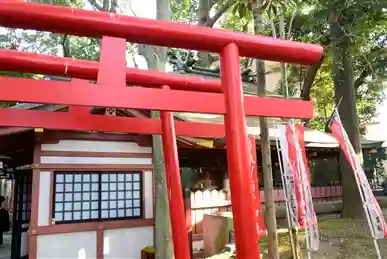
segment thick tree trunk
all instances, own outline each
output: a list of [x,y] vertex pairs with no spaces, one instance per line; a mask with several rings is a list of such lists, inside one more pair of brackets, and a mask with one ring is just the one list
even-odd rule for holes
[[[153,156],[155,179],[155,187],[156,200],[155,202],[156,206],[155,213],[155,233],[156,259],[173,259],[174,257],[173,245],[171,231],[171,226],[170,219],[168,198],[168,194],[166,186],[166,176],[163,152],[162,147],[162,140],[160,135],[153,135],[152,139],[153,147]],[[152,112],[151,117],[154,118],[160,118],[160,112]]]
[[[166,185],[166,176],[163,152],[161,135],[152,135],[153,158],[155,179],[155,235],[156,259],[174,259],[169,209],[168,195]],[[164,72],[165,72],[167,57],[167,48],[153,46],[139,45],[139,54],[144,56],[147,62],[148,69],[158,70]],[[170,15],[171,13],[169,0],[155,0],[156,6],[156,19],[161,20],[170,20]],[[111,0],[110,4],[105,2],[110,0],[104,0],[104,8],[105,7],[110,7],[110,11],[116,9],[118,2],[117,0]],[[151,112],[151,117],[156,119],[160,118],[160,112]]]
[[[300,246],[299,238],[299,234],[297,229],[293,228],[289,225],[289,237],[291,241],[290,243],[289,241],[291,248],[291,258],[296,259],[301,259],[302,257]],[[281,63],[281,72],[282,76],[281,83],[283,94],[285,98],[289,98],[289,92],[287,78],[287,64],[285,63]],[[282,39],[286,39],[286,38],[284,12],[282,5],[279,8],[279,32],[280,36]]]
[[[332,68],[334,80],[336,104],[341,99],[340,105],[338,108],[344,127],[348,134],[350,140],[357,154],[361,154],[360,136],[359,132],[357,115],[356,110],[356,93],[353,84],[353,73],[352,60],[350,51],[351,45],[351,39],[343,30],[343,25],[338,22],[334,22],[331,28],[331,32],[333,55],[333,68]],[[364,216],[362,205],[354,174],[343,153],[340,153],[340,167],[341,181],[343,193],[343,200],[342,217],[347,218],[359,218]]]
[[[268,124],[266,118],[262,117],[258,120],[260,121],[262,165],[264,178],[265,215],[265,223],[267,227],[268,249],[269,259],[275,259],[279,258],[278,247],[276,217],[273,192],[273,178],[271,158],[271,154]],[[257,72],[258,78],[257,85],[258,95],[262,96],[266,95],[265,61],[261,60],[257,60]],[[253,3],[254,27],[255,34],[259,34],[262,33],[262,18],[261,14],[262,10],[261,7],[262,3],[261,0],[254,0]]]
[[[213,6],[216,4],[215,1],[209,0],[199,0],[198,13],[198,25],[208,27],[213,27],[214,25],[225,12],[235,4],[238,0],[228,0],[220,6],[212,17],[210,17],[210,12]],[[198,55],[199,60],[197,65],[203,67],[210,67],[212,63],[218,59],[211,56],[209,52],[199,52]]]
[[[205,26],[206,23],[209,18],[209,14],[212,6],[212,1],[210,0],[199,0],[198,13],[198,25],[203,26]],[[209,52],[198,52],[198,58],[199,58],[198,62],[198,66],[205,67],[209,67],[213,61]]]
[[[153,154],[156,192],[155,238],[156,252],[156,259],[172,259],[174,258],[171,228],[169,209],[168,196],[166,185],[166,175],[163,152],[162,145],[162,140],[160,135],[153,135],[152,139],[153,145]],[[170,10],[170,4],[169,0],[156,0],[157,10],[157,14],[156,16],[158,20],[170,20],[171,11]],[[152,59],[156,59],[157,67],[150,68],[165,72],[167,57],[167,48],[155,47],[155,54]],[[159,118],[161,113],[152,111],[151,116],[153,118]]]

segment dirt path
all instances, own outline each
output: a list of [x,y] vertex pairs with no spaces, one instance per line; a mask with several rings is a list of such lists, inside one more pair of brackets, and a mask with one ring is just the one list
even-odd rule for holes
[[[313,254],[312,258],[321,259],[368,259],[377,258],[371,237],[370,236],[367,222],[364,220],[352,220],[330,219],[328,220],[324,220],[319,223],[321,240],[321,247],[319,252]],[[387,258],[387,244],[386,240],[380,240],[379,245],[383,258]]]

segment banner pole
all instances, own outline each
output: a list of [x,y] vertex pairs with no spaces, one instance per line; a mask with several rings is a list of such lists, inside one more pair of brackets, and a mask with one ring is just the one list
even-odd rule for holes
[[336,112],[338,112],[338,109],[342,101],[343,97],[344,96],[341,96],[338,102],[335,106],[328,120],[325,125],[325,126],[329,125],[328,126],[331,124],[333,117]]
[[[358,174],[358,169],[357,167],[359,166],[356,159],[356,161],[351,161],[353,162],[356,169],[354,170],[354,174],[355,176],[358,189],[361,199],[363,207],[371,234],[372,238],[373,238],[373,242],[377,255],[377,259],[382,259],[380,249],[377,240],[376,236],[375,231],[372,225],[370,211],[368,206],[367,205],[367,201],[365,200],[365,196],[364,191],[361,184],[361,179]],[[349,144],[350,142],[348,138],[348,136],[344,128],[340,127],[342,132],[341,133],[344,138],[347,150],[350,150]],[[337,119],[339,120],[340,124],[341,125],[342,125],[339,113],[336,107],[335,112],[336,114],[337,112]],[[333,117],[334,116],[332,116],[331,121]]]
[[[298,259],[298,255],[296,252],[296,248],[294,243],[293,234],[293,230],[291,220],[288,195],[287,196],[287,191],[285,181],[285,177],[283,171],[283,166],[281,157],[280,152],[281,152],[279,144],[278,137],[277,137],[275,142],[276,142],[277,153],[280,170],[281,177],[282,179],[283,187],[285,202],[286,215],[288,226],[289,236],[292,255],[294,259]],[[277,126],[277,131],[278,129],[278,124]]]
[[299,150],[299,141],[297,138],[297,136],[295,128],[295,124],[294,120],[291,120],[290,124],[293,135],[293,139],[295,148],[296,149],[297,167],[299,176],[301,175],[302,193],[303,191],[304,201],[303,208],[305,216],[305,240],[307,248],[307,259],[311,259],[311,247],[310,242],[309,231],[308,226],[309,228],[308,210],[306,199],[307,196],[305,190],[305,179],[304,175],[305,174],[300,173],[301,168],[300,163],[302,158],[300,157]]

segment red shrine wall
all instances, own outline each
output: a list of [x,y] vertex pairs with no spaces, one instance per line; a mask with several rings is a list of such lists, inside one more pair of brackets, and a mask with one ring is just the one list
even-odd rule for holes
[[151,141],[150,137],[132,135],[58,132],[44,132],[41,141],[35,148],[34,161],[32,196],[32,208],[30,225],[29,252],[29,258],[35,259],[50,258],[127,258],[140,259],[140,252],[144,247],[153,245],[154,237],[154,186]]

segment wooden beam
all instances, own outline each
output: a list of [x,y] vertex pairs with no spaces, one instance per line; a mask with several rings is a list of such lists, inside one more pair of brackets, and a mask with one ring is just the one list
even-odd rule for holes
[[[152,89],[137,87],[113,87],[106,85],[101,85],[91,84],[85,81],[66,82],[45,80],[37,80],[21,78],[0,77],[0,83],[1,87],[0,96],[0,100],[5,101],[13,101],[33,103],[58,104],[62,104],[117,108],[123,108],[168,111],[194,112],[198,113],[225,114],[225,102],[223,94],[196,92],[191,92],[178,90]],[[304,101],[275,98],[244,96],[244,111],[247,116],[281,117],[286,118],[309,118],[313,117],[313,103]]]
[[[83,113],[79,114],[75,114],[68,112],[58,112],[30,110],[6,108],[0,108],[0,126],[20,127],[31,128],[41,128],[61,130],[91,131],[108,132],[117,132],[143,134],[161,134],[161,124],[160,120],[145,118],[134,118],[98,115],[87,114]],[[176,134],[181,136],[198,137],[215,138],[224,137],[224,126],[219,124],[196,123],[188,122],[175,121]]]

